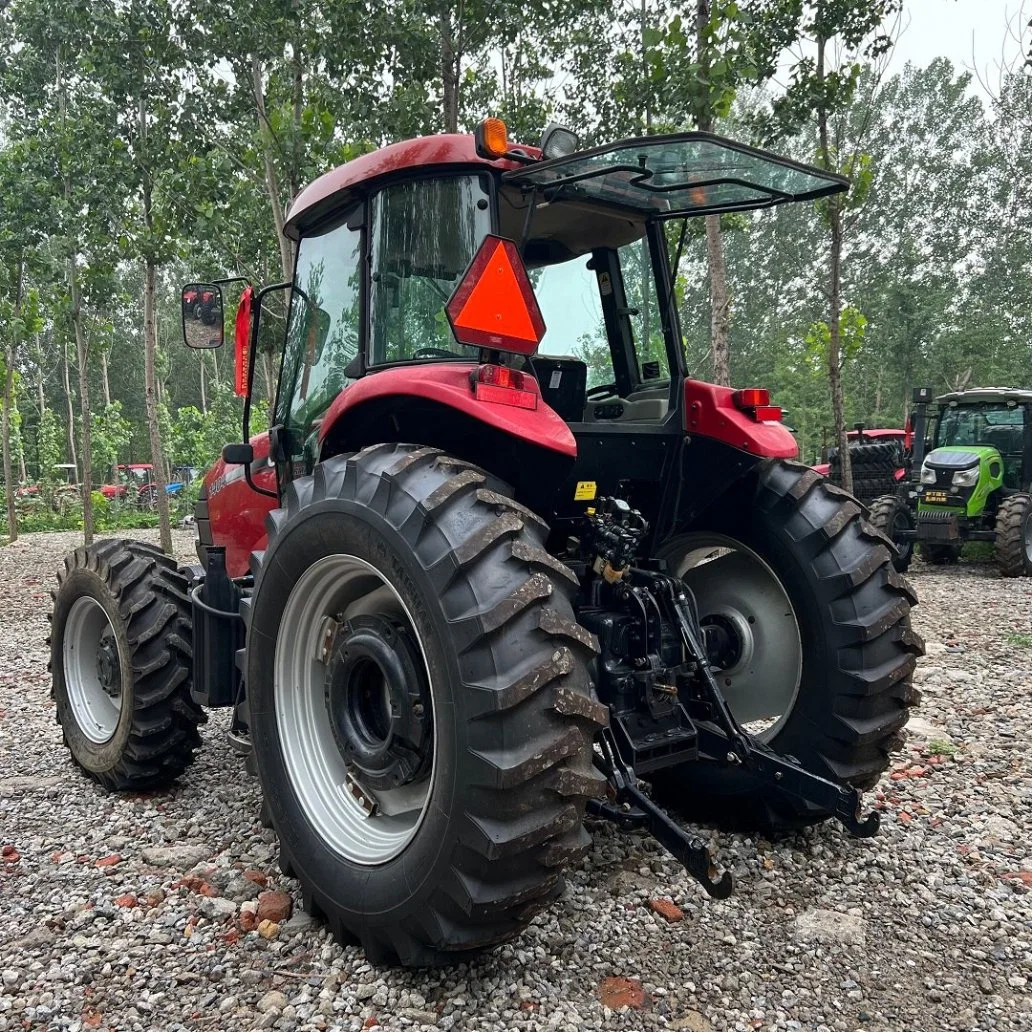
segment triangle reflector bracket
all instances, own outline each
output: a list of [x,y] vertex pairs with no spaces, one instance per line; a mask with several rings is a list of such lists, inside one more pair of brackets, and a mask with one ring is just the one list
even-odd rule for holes
[[446,314],[456,340],[462,344],[488,349],[529,355],[535,352],[545,332],[545,325],[524,265],[516,245],[512,240],[489,234],[485,238],[446,306]]

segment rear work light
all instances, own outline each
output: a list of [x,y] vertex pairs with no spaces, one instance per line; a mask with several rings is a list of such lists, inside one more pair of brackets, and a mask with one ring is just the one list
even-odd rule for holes
[[474,375],[472,386],[477,400],[535,411],[538,404],[538,395],[536,391],[527,388],[528,377],[523,373],[504,366],[486,364],[478,367]]
[[780,421],[782,416],[782,411],[780,407],[770,405],[769,390],[762,388],[748,388],[735,391],[732,395],[732,401],[735,406],[751,415],[757,422]]

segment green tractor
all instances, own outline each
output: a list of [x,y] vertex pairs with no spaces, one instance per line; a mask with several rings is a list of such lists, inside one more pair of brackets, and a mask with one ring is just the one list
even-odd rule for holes
[[919,388],[914,391],[913,433],[914,445],[910,474],[898,493],[878,498],[871,506],[870,521],[894,541],[897,549],[896,569],[906,570],[917,544],[925,560],[938,564],[956,562],[966,541],[993,541],[1000,573],[1008,578],[1032,574],[1032,390],[1009,388],[980,388],[946,394],[936,399],[930,413],[931,389]]

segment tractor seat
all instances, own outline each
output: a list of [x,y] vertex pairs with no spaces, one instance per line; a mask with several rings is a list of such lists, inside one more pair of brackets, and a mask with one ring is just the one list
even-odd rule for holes
[[587,366],[584,361],[570,357],[536,355],[527,361],[531,371],[538,382],[543,400],[566,422],[580,422],[583,418],[586,397]]

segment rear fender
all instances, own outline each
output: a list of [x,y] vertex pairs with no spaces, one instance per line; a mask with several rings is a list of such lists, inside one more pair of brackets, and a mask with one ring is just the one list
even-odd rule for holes
[[685,382],[685,429],[688,434],[711,438],[761,458],[794,458],[798,453],[798,445],[792,433],[780,422],[757,422],[751,414],[736,407],[732,401],[733,389],[688,378]]
[[576,455],[576,442],[567,424],[542,400],[537,383],[528,373],[525,378],[526,388],[538,397],[536,409],[511,407],[478,399],[471,388],[471,377],[477,367],[474,363],[450,363],[396,367],[364,377],[343,390],[330,407],[319,431],[320,444],[325,454],[327,439],[347,437],[347,427],[357,409],[371,402],[388,399],[396,403],[400,414],[409,400],[423,399],[467,416],[474,422],[497,430],[508,436],[573,459]]
[[425,444],[478,465],[511,484],[519,500],[536,511],[548,512],[554,492],[572,468],[577,454],[577,444],[567,424],[541,397],[537,383],[528,374],[524,386],[539,398],[536,409],[517,408],[477,399],[470,386],[475,363],[438,363],[418,367],[404,366],[372,374],[347,387],[332,404],[319,430],[320,459],[380,442]]

